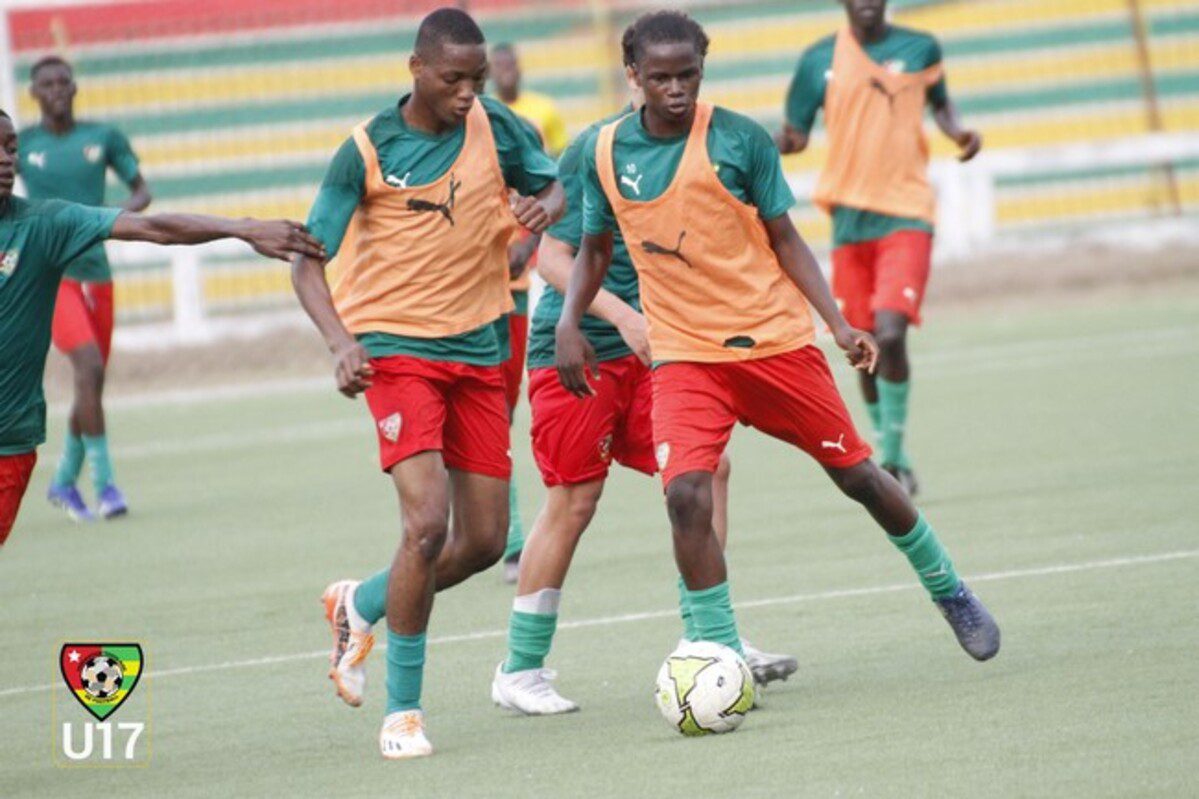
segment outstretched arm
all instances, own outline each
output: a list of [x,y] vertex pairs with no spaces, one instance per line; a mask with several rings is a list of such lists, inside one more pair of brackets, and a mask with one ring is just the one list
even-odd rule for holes
[[765,223],[773,249],[783,270],[815,308],[832,332],[839,347],[846,352],[848,360],[855,368],[873,373],[878,355],[877,345],[869,333],[852,328],[841,313],[815,258],[786,213]]
[[598,378],[598,365],[594,349],[581,332],[580,325],[582,317],[597,295],[610,264],[613,247],[613,233],[608,231],[600,234],[585,234],[574,264],[565,298],[563,312],[556,329],[556,363],[560,381],[567,390],[579,397],[593,396],[595,392],[588,383],[586,373],[588,369]]
[[166,245],[179,244],[189,245],[230,238],[243,240],[263,256],[285,260],[296,254],[324,258],[324,248],[300,223],[285,220],[265,221],[250,219],[233,219],[203,215],[170,213],[147,215],[123,211],[115,221],[109,238],[121,240],[142,241]]
[[938,106],[934,106],[933,117],[938,127],[945,135],[956,143],[960,149],[958,160],[964,162],[973,159],[982,148],[982,136],[976,130],[965,128],[962,124],[955,104],[947,98],[944,103]]
[[[588,313],[612,324],[636,355],[648,365],[650,361],[646,322],[643,315],[619,297],[601,286],[587,309]],[[549,285],[565,296],[568,290],[575,253],[573,246],[546,234],[539,250],[539,272]]]
[[291,277],[294,290],[302,306],[321,334],[329,350],[335,357],[335,375],[339,391],[347,397],[352,398],[370,386],[373,373],[369,363],[369,357],[364,348],[345,327],[335,308],[325,274],[325,259],[301,254],[292,261]]

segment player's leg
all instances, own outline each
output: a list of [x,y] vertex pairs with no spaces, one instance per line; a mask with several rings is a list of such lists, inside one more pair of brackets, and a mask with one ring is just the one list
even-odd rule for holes
[[72,367],[73,398],[63,450],[47,495],[50,503],[65,510],[73,521],[90,521],[95,518],[76,486],[86,455],[83,435],[93,433],[103,422],[96,386],[103,381],[103,358],[98,345],[81,283],[73,280],[62,280],[59,287],[52,325],[52,339],[56,348],[67,355]]
[[27,453],[5,456],[0,454],[0,546],[4,545],[15,524],[18,512],[36,462],[36,450]]
[[110,353],[114,324],[114,292],[112,282],[84,283],[84,290],[101,358],[101,375],[95,391],[96,433],[90,440],[85,438],[84,442],[88,460],[91,465],[97,500],[97,511],[102,518],[110,519],[126,514],[129,510],[124,496],[115,483],[115,476],[109,453],[109,444],[103,406],[104,377]]
[[907,350],[907,336],[909,324],[919,324],[921,307],[930,271],[932,235],[924,231],[902,230],[877,241],[875,291],[870,304],[875,316],[874,332],[880,348],[877,382],[879,402],[881,461],[885,469],[898,479],[905,489],[914,497],[918,486],[905,445],[911,376]]
[[[517,310],[507,316],[507,328],[509,356],[502,366],[507,405],[511,417],[519,400],[528,342],[528,314],[521,313],[519,304]],[[516,482],[513,478],[509,483],[509,526],[504,554],[504,580],[512,584],[517,581],[520,557],[525,541],[523,522],[520,514]]]
[[[832,250],[831,289],[838,304],[848,322],[859,329],[874,331],[876,322],[871,300],[875,294],[877,246],[873,240],[840,245]],[[875,442],[881,442],[883,428],[878,388],[875,376],[865,372],[858,372],[859,385],[872,426]]]

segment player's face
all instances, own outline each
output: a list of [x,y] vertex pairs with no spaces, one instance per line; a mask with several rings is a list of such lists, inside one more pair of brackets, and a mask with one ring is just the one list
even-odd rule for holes
[[413,74],[415,91],[443,124],[456,125],[464,120],[475,99],[483,90],[487,75],[487,53],[484,45],[466,45],[443,43],[426,57],[414,55],[409,63]]
[[31,87],[31,94],[39,104],[42,114],[51,117],[62,117],[70,113],[76,92],[76,86],[70,69],[64,65],[50,64],[38,70]]
[[863,28],[871,28],[879,24],[885,18],[886,6],[886,0],[842,0],[852,23]]
[[518,92],[521,79],[521,74],[518,61],[513,53],[501,50],[500,52],[493,54],[490,64],[490,73],[497,92],[502,96],[515,96]]
[[654,114],[662,119],[680,121],[686,119],[693,113],[703,76],[703,60],[693,44],[688,42],[669,42],[646,45],[635,68],[637,83],[643,92],[646,105]]
[[15,181],[18,149],[16,132],[11,119],[0,117],[0,199],[7,199],[12,193]]

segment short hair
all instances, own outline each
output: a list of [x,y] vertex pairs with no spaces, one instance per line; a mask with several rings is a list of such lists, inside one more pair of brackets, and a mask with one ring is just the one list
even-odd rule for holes
[[423,19],[417,32],[414,50],[419,54],[428,54],[430,50],[444,43],[463,45],[485,45],[485,38],[482,31],[470,15],[456,8],[445,7],[432,12]]
[[30,68],[29,76],[31,81],[36,79],[38,72],[44,68],[52,66],[60,66],[64,67],[73,74],[73,68],[71,64],[61,56],[55,55],[47,55],[37,60]]
[[652,44],[687,42],[693,44],[702,59],[706,57],[709,45],[709,39],[702,26],[684,12],[670,10],[645,13],[636,19],[626,30],[622,38],[622,53],[625,66],[634,66],[647,45]]

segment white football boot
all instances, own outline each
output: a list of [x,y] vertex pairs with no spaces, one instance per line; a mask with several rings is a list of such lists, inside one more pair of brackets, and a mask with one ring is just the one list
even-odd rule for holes
[[383,757],[390,760],[397,760],[429,756],[433,753],[433,747],[425,735],[423,712],[419,710],[409,710],[392,713],[386,716],[379,737],[380,750]]
[[376,641],[368,626],[362,630],[363,620],[356,625],[351,617],[349,603],[353,601],[353,593],[360,582],[351,580],[342,580],[330,584],[321,596],[326,618],[332,631],[333,646],[330,658],[331,667],[328,675],[335,685],[338,696],[351,707],[359,707],[362,703],[367,678],[365,660]]
[[540,668],[504,673],[502,661],[496,668],[491,691],[492,700],[497,706],[529,715],[554,715],[577,711],[579,707],[576,703],[563,697],[556,691],[551,682],[557,675],[552,669]]

